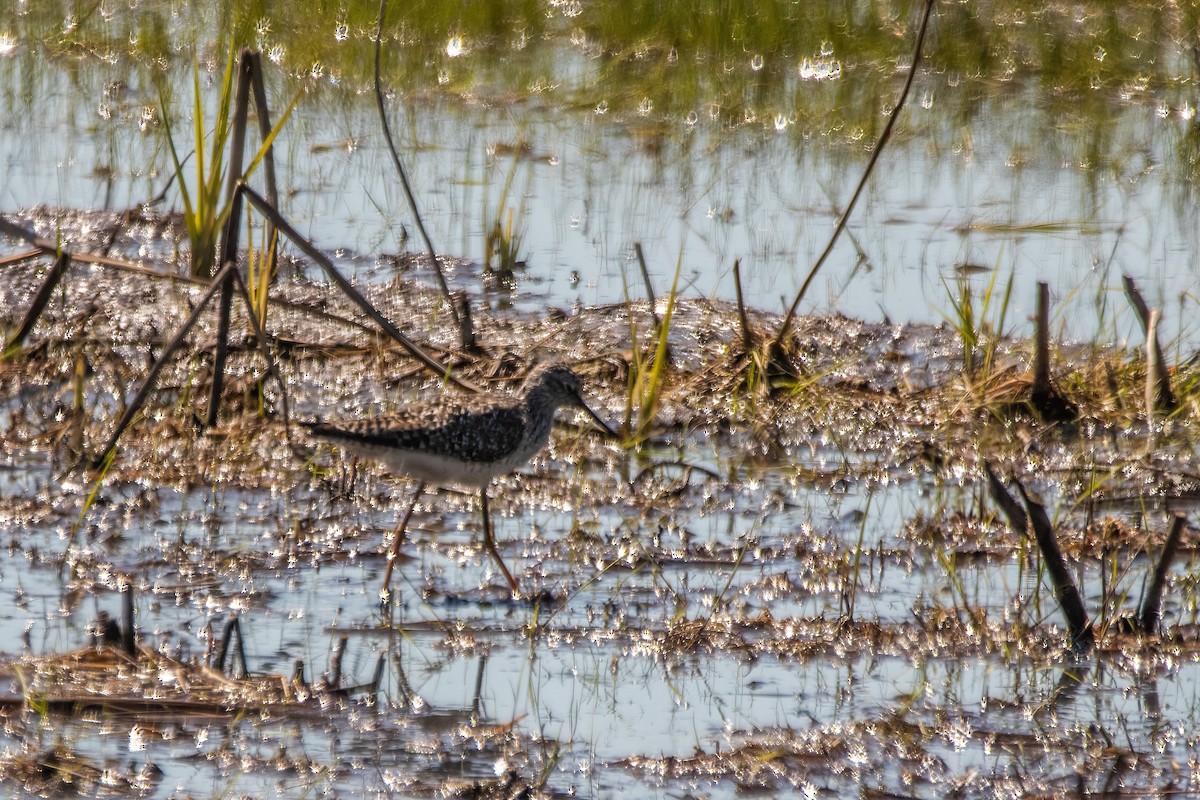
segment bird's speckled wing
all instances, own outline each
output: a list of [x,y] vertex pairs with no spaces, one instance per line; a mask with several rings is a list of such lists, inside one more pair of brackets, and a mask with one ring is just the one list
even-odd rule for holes
[[483,409],[455,403],[437,403],[361,420],[342,423],[317,423],[308,425],[313,434],[332,440],[421,452],[467,461],[487,463],[503,460],[517,450],[522,440],[525,420],[519,407],[505,406]]

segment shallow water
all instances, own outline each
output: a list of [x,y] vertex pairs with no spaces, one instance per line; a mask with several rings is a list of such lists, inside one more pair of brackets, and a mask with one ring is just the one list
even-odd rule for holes
[[[1195,536],[1188,533],[1164,600],[1164,638],[1118,635],[1117,614],[1135,610],[1173,510],[1193,513],[1200,476],[1188,414],[1163,424],[1155,450],[1137,413],[1098,415],[1066,430],[972,408],[960,381],[960,340],[940,323],[960,272],[981,292],[993,270],[1015,286],[999,360],[1023,368],[1034,278],[1051,281],[1058,338],[1090,343],[1061,351],[1062,372],[1100,356],[1134,364],[1141,356],[1099,345],[1141,339],[1118,291],[1121,272],[1135,273],[1152,304],[1166,307],[1164,333],[1181,381],[1198,331],[1189,327],[1196,232],[1185,146],[1194,124],[1186,81],[1131,79],[1133,90],[1057,91],[1025,76],[966,78],[932,59],[849,229],[805,304],[795,335],[805,375],[794,392],[768,399],[740,389],[726,373],[738,335],[730,268],[739,257],[756,321],[770,330],[828,235],[854,181],[908,45],[843,60],[839,76],[819,81],[798,72],[817,40],[767,60],[785,88],[764,81],[760,100],[710,116],[707,77],[693,101],[660,95],[641,113],[654,46],[625,60],[592,43],[552,34],[497,64],[486,84],[471,56],[430,55],[391,100],[425,220],[450,261],[451,283],[472,294],[484,345],[528,360],[553,353],[585,362],[591,402],[610,421],[622,418],[631,330],[650,331],[646,304],[630,247],[642,241],[660,296],[681,261],[681,297],[670,342],[677,367],[649,441],[628,451],[567,424],[533,465],[490,489],[498,542],[536,604],[510,601],[501,576],[480,549],[477,498],[448,491],[422,497],[393,584],[400,600],[385,614],[377,603],[389,541],[413,487],[373,466],[347,464],[336,449],[292,452],[278,420],[258,416],[259,399],[277,412],[280,397],[249,350],[235,352],[224,426],[201,436],[190,417],[208,379],[208,355],[195,349],[173,363],[89,507],[95,476],[70,469],[72,424],[93,451],[195,291],[78,265],[33,338],[46,348],[0,365],[0,598],[0,698],[6,698],[0,758],[7,785],[29,793],[159,797],[514,796],[529,786],[546,796],[1006,796],[1198,790]],[[53,206],[17,220],[76,248],[111,252],[178,269],[181,235],[169,219],[77,212],[132,207],[161,191],[169,161],[147,109],[157,98],[140,69],[71,43],[59,50],[28,35],[0,46],[0,78],[10,110],[36,96],[38,112],[6,115],[0,210]],[[331,59],[316,78],[295,45],[267,82],[278,96],[306,87],[280,147],[285,214],[364,284],[373,301],[422,340],[453,347],[428,268],[391,257],[412,225],[386,159],[363,75]],[[87,627],[101,612],[119,618],[124,584],[133,583],[141,644],[180,660],[123,665],[107,696],[193,698],[225,625],[237,614],[251,674],[314,693],[311,700],[157,711],[44,705],[75,690],[59,658],[93,643]],[[296,347],[282,362],[295,418],[359,416],[434,395],[439,389],[361,330],[277,308],[271,324]],[[1062,617],[1033,548],[997,519],[979,474],[985,456],[1017,474],[1047,502],[1102,640],[1086,661],[1067,655]],[[487,276],[478,262],[510,168],[526,266],[510,286]],[[355,319],[357,314],[299,262],[280,295]],[[30,269],[0,267],[0,325],[12,326],[36,289]],[[342,687],[369,683],[383,658],[379,690],[322,696],[315,685],[346,635]],[[728,89],[765,69],[750,52],[721,63]],[[178,10],[169,23],[179,42],[202,39],[203,12]],[[827,98],[825,117],[787,116],[788,91]],[[189,98],[186,46],[169,63],[179,95]],[[457,70],[443,90],[419,81],[423,70]],[[1109,537],[1086,525],[1110,516],[1132,531]],[[88,367],[77,414],[71,377],[81,356]],[[51,769],[56,747],[80,760]],[[196,342],[211,341],[212,319],[202,320]]]
[[[899,36],[881,52],[866,28],[850,30],[840,52],[817,32],[793,31],[777,56],[696,51],[696,62],[618,30],[593,31],[597,9],[550,3],[544,39],[481,36],[462,42],[468,19],[442,38],[435,19],[387,56],[406,65],[393,79],[392,118],[426,224],[440,252],[480,261],[486,232],[511,210],[525,268],[508,300],[523,308],[607,304],[644,294],[631,246],[642,243],[657,292],[665,295],[678,261],[686,295],[733,299],[732,263],[739,258],[750,305],[776,310],[794,295],[823,247],[863,168],[875,134],[897,93],[910,41]],[[951,289],[964,273],[979,296],[996,273],[1001,288],[1013,277],[1013,305],[1001,319],[998,289],[987,319],[1019,335],[1034,304],[1034,280],[1048,280],[1055,298],[1055,324],[1064,339],[1137,344],[1142,337],[1121,293],[1121,274],[1137,277],[1152,304],[1165,308],[1162,334],[1188,352],[1200,333],[1186,322],[1196,289],[1188,255],[1198,245],[1189,154],[1195,123],[1188,53],[1164,33],[1152,62],[1136,46],[1114,43],[1087,13],[1049,34],[1080,62],[1046,66],[1050,87],[1006,58],[1045,43],[1022,39],[1024,23],[995,9],[979,9],[997,29],[984,46],[1002,50],[989,71],[963,72],[976,31],[948,9],[935,20],[943,29],[862,202],[801,309],[875,321],[938,322],[952,316]],[[52,23],[25,13],[0,58],[0,84],[7,83],[8,133],[0,143],[4,210],[46,205],[124,210],[160,194],[171,171],[149,59],[152,44],[121,53],[164,9],[150,2],[136,14],[115,9],[106,27],[70,31],[88,44],[48,62],[36,34]],[[303,95],[278,147],[284,213],[323,248],[374,262],[377,254],[422,248],[381,137],[367,65],[371,58],[370,19],[339,33],[344,19],[306,25],[257,16],[251,26],[263,49],[293,39],[267,71],[277,113],[299,89]],[[220,73],[204,11],[172,11],[163,21],[179,44],[169,53],[180,135],[190,136],[190,44],[202,62],[210,119]],[[631,65],[598,43],[624,34],[638,42]],[[821,59],[843,67],[833,74],[804,69]],[[1061,8],[1022,11],[1059,20]],[[460,283],[478,293],[478,275],[467,273]]]
[[[7,551],[0,569],[0,636],[11,642],[4,693],[32,702],[6,712],[7,775],[33,794],[49,778],[15,780],[17,758],[46,758],[56,745],[108,772],[111,792],[162,798],[202,790],[220,796],[379,796],[470,791],[482,780],[493,797],[531,785],[547,794],[738,797],[746,790],[802,794],[874,791],[932,796],[1019,796],[1032,787],[1101,791],[1114,774],[1131,787],[1196,786],[1192,760],[1196,686],[1194,540],[1189,538],[1163,606],[1169,637],[1151,644],[1109,633],[1089,662],[1067,657],[1057,604],[1022,541],[980,508],[980,485],[969,443],[994,436],[993,451],[1037,485],[1060,523],[1089,608],[1105,626],[1111,597],[1133,609],[1149,564],[1139,540],[1078,541],[1088,508],[1077,504],[1081,449],[1098,471],[1113,470],[1104,497],[1140,496],[1137,510],[1105,512],[1130,521],[1145,513],[1152,541],[1163,534],[1162,494],[1187,508],[1185,483],[1173,488],[1127,454],[1141,434],[1100,423],[1092,435],[1041,429],[1032,450],[1005,444],[1006,426],[966,414],[946,416],[957,373],[951,338],[931,327],[880,327],[838,318],[806,318],[798,328],[817,387],[738,412],[713,371],[730,308],[688,300],[676,311],[674,357],[698,370],[709,391],[696,395],[680,366],[650,445],[630,452],[566,425],[528,469],[491,487],[500,549],[531,595],[546,590],[554,599],[514,604],[479,545],[477,505],[473,496],[444,491],[421,498],[395,579],[398,604],[384,616],[377,601],[389,533],[403,512],[412,487],[369,465],[348,465],[334,449],[292,453],[278,424],[232,409],[222,433],[198,438],[177,390],[166,393],[128,437],[92,508],[82,512],[93,481],[71,470],[57,419],[71,420],[69,383],[22,378],[21,368],[69,374],[80,346],[90,361],[85,440],[97,447],[110,426],[115,392],[141,364],[166,309],[184,309],[185,291],[149,281],[141,305],[117,310],[106,300],[121,283],[100,270],[84,272],[50,313],[73,320],[78,298],[97,298],[101,306],[77,336],[7,367],[6,424],[3,500]],[[155,667],[145,678],[172,699],[237,613],[250,672],[283,686],[301,661],[309,686],[330,669],[336,640],[347,635],[342,686],[367,684],[384,658],[379,691],[236,711],[35,711],[38,697],[59,697],[52,658],[89,645],[88,624],[102,611],[118,618],[123,582],[134,584],[140,641],[182,664]],[[395,385],[394,355],[367,348],[300,350],[283,363],[295,415],[308,418],[333,400],[340,416],[382,409],[435,390],[421,378]],[[479,317],[484,341],[547,341],[592,353],[619,346],[629,313],[621,307],[562,318],[491,311]],[[364,343],[362,336],[279,312],[281,336]],[[1168,435],[1157,458],[1182,482],[1193,470],[1194,446]],[[607,419],[619,417],[624,387],[592,378],[587,393]],[[186,356],[167,368],[164,387],[194,382],[204,360]],[[294,301],[335,300],[323,286],[287,282],[280,290]],[[409,289],[406,325],[428,326],[426,293]],[[257,370],[253,351],[234,355],[232,387]],[[9,284],[8,307],[22,308],[32,288]],[[371,285],[373,300],[395,300],[395,286]],[[924,451],[930,440],[944,450],[939,460]],[[122,349],[105,349],[121,329]]]

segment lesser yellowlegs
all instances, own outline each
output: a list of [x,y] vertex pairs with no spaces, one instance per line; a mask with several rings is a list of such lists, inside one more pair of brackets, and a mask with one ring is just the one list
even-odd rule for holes
[[[562,407],[582,408],[610,436],[616,435],[582,399],[580,379],[570,366],[553,361],[533,369],[516,397],[482,396],[447,398],[415,405],[391,414],[341,423],[303,423],[315,435],[340,445],[351,453],[380,460],[392,471],[418,480],[413,505],[427,484],[465,486],[480,489],[484,545],[516,596],[520,588],[496,548],[490,522],[487,488],[494,477],[518,469],[547,444],[555,412]],[[414,506],[410,506],[396,532],[392,556],[388,560],[382,592],[386,599],[389,589],[391,572]]]

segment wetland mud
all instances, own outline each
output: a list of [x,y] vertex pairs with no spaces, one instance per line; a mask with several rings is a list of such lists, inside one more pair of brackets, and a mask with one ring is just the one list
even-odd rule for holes
[[[565,413],[544,451],[519,473],[497,479],[490,495],[498,547],[527,595],[516,601],[481,546],[477,496],[444,489],[420,498],[396,570],[394,604],[381,609],[378,588],[411,485],[371,462],[350,459],[282,421],[283,390],[294,421],[381,413],[452,390],[373,330],[351,304],[297,260],[286,265],[267,319],[281,386],[271,377],[247,320],[236,313],[219,427],[201,426],[211,373],[215,315],[206,313],[103,469],[86,468],[153,360],[203,291],[191,281],[109,265],[75,263],[22,350],[0,362],[0,640],[0,773],[8,786],[31,795],[171,797],[186,796],[739,797],[748,792],[802,796],[1014,797],[1199,791],[1196,536],[1185,531],[1163,595],[1161,635],[1135,635],[1127,627],[1175,513],[1193,513],[1200,481],[1193,426],[1195,370],[1188,361],[1173,369],[1180,410],[1146,423],[1143,354],[1111,347],[1055,345],[1054,380],[1080,409],[1077,422],[1051,425],[1021,407],[1030,385],[1030,339],[994,337],[987,362],[964,360],[964,340],[952,326],[871,324],[838,316],[799,318],[786,347],[788,370],[771,374],[745,342],[735,306],[682,295],[669,318],[669,364],[651,402],[638,393],[656,323],[647,303],[520,311],[495,291],[472,309],[481,352],[461,351],[426,264],[381,259],[359,270],[359,289],[396,325],[486,392],[514,392],[533,363],[557,358],[575,365],[593,408],[626,436],[614,443]],[[1045,503],[1097,634],[1095,649],[1076,655],[1036,546],[1008,526],[988,495],[984,459]],[[66,245],[153,267],[179,222],[171,217],[128,219],[49,209],[14,221],[60,235]],[[31,258],[0,266],[0,327],[18,324],[51,260]],[[775,330],[778,315],[750,312],[753,331]],[[458,263],[457,280],[483,281],[476,265]]]

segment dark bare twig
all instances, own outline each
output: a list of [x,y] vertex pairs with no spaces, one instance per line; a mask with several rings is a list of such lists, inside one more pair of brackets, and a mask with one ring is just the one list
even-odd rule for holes
[[1005,513],[1013,530],[1024,536],[1032,533],[1042,555],[1055,590],[1055,595],[1066,618],[1071,635],[1072,647],[1077,650],[1088,650],[1094,642],[1094,633],[1078,589],[1068,569],[1044,506],[1029,495],[1020,481],[1013,478],[1026,507],[1023,511],[986,461],[984,466],[992,496]]
[[[261,62],[250,49],[244,48],[239,55],[238,80],[235,94],[225,201],[230,210],[221,235],[220,263],[236,262],[239,249],[242,201],[238,186],[243,177],[243,169],[250,97],[253,84],[262,85]],[[234,284],[234,277],[232,273],[225,278],[219,300],[215,347],[206,422],[207,428],[217,425],[224,380],[225,363],[228,355],[228,343]],[[269,120],[264,90],[254,94],[261,126]],[[273,157],[270,158],[271,170],[269,174],[268,196],[274,193]],[[269,141],[270,131],[269,125],[263,135],[265,141]],[[267,153],[271,154],[273,148],[268,146]]]
[[1046,282],[1038,282],[1037,309],[1035,327],[1035,349],[1034,374],[1031,395],[1032,406],[1045,421],[1067,422],[1078,418],[1078,407],[1062,395],[1052,383],[1050,374],[1049,331],[1049,290]]
[[[273,128],[266,96],[261,58],[261,53],[252,50],[250,56],[253,66],[251,71],[252,89],[259,122],[260,137],[265,141],[269,140]],[[278,193],[275,166],[273,155],[273,147],[267,149],[263,156],[263,164],[265,188],[265,197],[274,207],[278,208]],[[274,234],[274,227],[270,220],[266,221],[264,239],[268,244],[268,263],[275,263],[277,237]]]
[[1144,335],[1147,331],[1149,322],[1149,307],[1133,279],[1128,275],[1122,275],[1123,288],[1128,299],[1137,314],[1142,327]]
[[989,489],[994,501],[999,505],[1009,521],[1010,527],[1016,532],[1023,536],[1028,534],[1029,530],[1028,519],[1024,510],[1003,484],[989,462],[985,461],[983,467],[989,483]]
[[1118,751],[1115,755],[1115,759],[1107,775],[1103,789],[1100,795],[1101,800],[1109,800],[1126,795],[1125,779],[1128,774],[1138,763],[1138,757],[1135,753],[1128,751]]
[[216,670],[220,672],[225,672],[229,654],[230,645],[236,635],[237,643],[238,662],[236,666],[240,669],[240,674],[234,674],[233,677],[245,678],[250,676],[245,653],[244,640],[240,625],[240,619],[235,613],[227,624],[223,635],[220,649],[217,658]]
[[743,296],[743,291],[740,273],[740,259],[735,259],[733,266],[733,274],[735,282],[736,301],[742,333],[743,349],[747,355],[751,353],[753,348],[753,337]]
[[122,649],[130,656],[135,656],[137,651],[136,636],[134,625],[134,589],[131,582],[122,593],[122,620],[120,629]]
[[874,148],[855,191],[841,216],[827,245],[810,271],[793,301],[771,345],[772,352],[778,352],[787,336],[798,307],[815,277],[834,247],[860,197],[884,147],[890,139],[896,121],[905,103],[921,60],[922,49],[934,0],[926,0],[915,43],[911,66],[897,102]]
[[425,227],[405,170],[401,161],[390,130],[380,74],[382,32],[387,3],[387,0],[381,0],[375,40],[374,81],[375,94],[385,140],[400,178],[402,186],[419,231],[426,245],[439,284],[456,324],[461,328],[462,322],[459,312],[453,301],[450,290],[444,276],[432,240]]
[[1147,635],[1157,634],[1161,620],[1161,599],[1171,564],[1177,553],[1183,532],[1189,523],[1185,515],[1176,513],[1155,569],[1139,617],[1141,631]]
[[402,346],[407,352],[441,378],[469,391],[478,392],[478,388],[451,373],[449,369],[430,356],[389,321],[342,275],[325,255],[308,241],[256,191],[243,182],[240,189],[247,201],[261,213],[272,220],[282,235],[286,237],[325,272],[327,276],[387,334]]
[[65,274],[70,264],[71,254],[65,250],[60,250],[57,254],[54,265],[39,288],[26,312],[21,324],[16,331],[5,344],[0,354],[6,356],[11,352],[20,347],[37,322],[49,301],[54,291]]
[[243,302],[257,340],[259,349],[266,363],[269,372],[279,385],[281,408],[285,431],[290,431],[290,418],[287,386],[272,355],[266,331],[258,317],[244,280],[236,269],[233,273],[236,287]]
[[1053,390],[1050,377],[1049,332],[1049,320],[1048,315],[1049,301],[1048,284],[1044,282],[1039,282],[1036,307],[1035,326],[1035,350],[1033,384],[1033,393],[1036,397],[1039,393],[1048,394]]
[[1028,518],[1054,587],[1056,597],[1067,621],[1074,649],[1089,650],[1094,641],[1094,633],[1079,591],[1068,569],[1044,506],[1029,495],[1021,482],[1014,479],[1028,512]]
[[1125,294],[1136,311],[1146,339],[1147,381],[1147,413],[1152,416],[1154,410],[1170,413],[1178,407],[1178,401],[1171,387],[1170,378],[1162,358],[1162,351],[1157,334],[1158,315],[1149,308],[1134,281],[1129,275],[1124,275],[1122,279]]
[[133,400],[125,409],[106,445],[93,461],[93,467],[98,468],[113,450],[119,438],[145,402],[161,371],[174,353],[182,344],[199,318],[204,309],[218,291],[226,284],[222,283],[236,267],[235,262],[226,262],[220,270],[187,319],[153,364]]
[[382,652],[378,657],[375,671],[370,686],[370,694],[373,695],[377,694],[380,688],[383,676],[385,665],[385,657]]
[[472,718],[476,723],[480,718],[483,710],[482,699],[482,694],[483,682],[488,656],[485,654],[480,657],[477,671],[471,707],[472,711]]
[[26,261],[43,255],[46,252],[41,248],[36,247],[29,250],[7,256],[0,257],[0,267],[8,266]]
[[484,352],[482,347],[478,343],[474,329],[470,308],[469,297],[465,291],[458,290],[454,293],[454,303],[458,307],[460,315],[460,347],[466,353],[480,354]]
[[331,665],[329,675],[327,682],[328,689],[335,690],[339,688],[342,680],[342,664],[348,640],[347,634],[342,634],[335,643],[331,659]]
[[233,200],[237,185],[242,176],[251,87],[254,64],[251,52],[247,47],[239,53],[238,78],[234,100],[234,113],[230,134],[230,150],[225,192],[225,202],[229,203]]
[[636,256],[640,269],[647,295],[651,315],[654,319],[656,331],[661,328],[661,320],[658,315],[656,309],[656,297],[648,269],[641,243],[635,241],[634,248]]
[[[634,247],[647,295],[650,313],[654,321],[656,336],[662,336],[662,321],[656,310],[657,301],[642,247],[640,242],[635,242]],[[664,352],[667,365],[673,363],[673,356],[669,345]]]
[[[239,62],[239,75],[235,101],[226,202],[230,209],[221,235],[220,264],[236,263],[239,243],[242,199],[237,187],[242,170],[248,109],[251,62],[248,50],[243,50]],[[227,354],[233,292],[233,280],[231,272],[223,279],[218,304],[218,318],[212,377],[206,423],[207,427],[213,427],[217,424],[224,379],[224,370]]]

